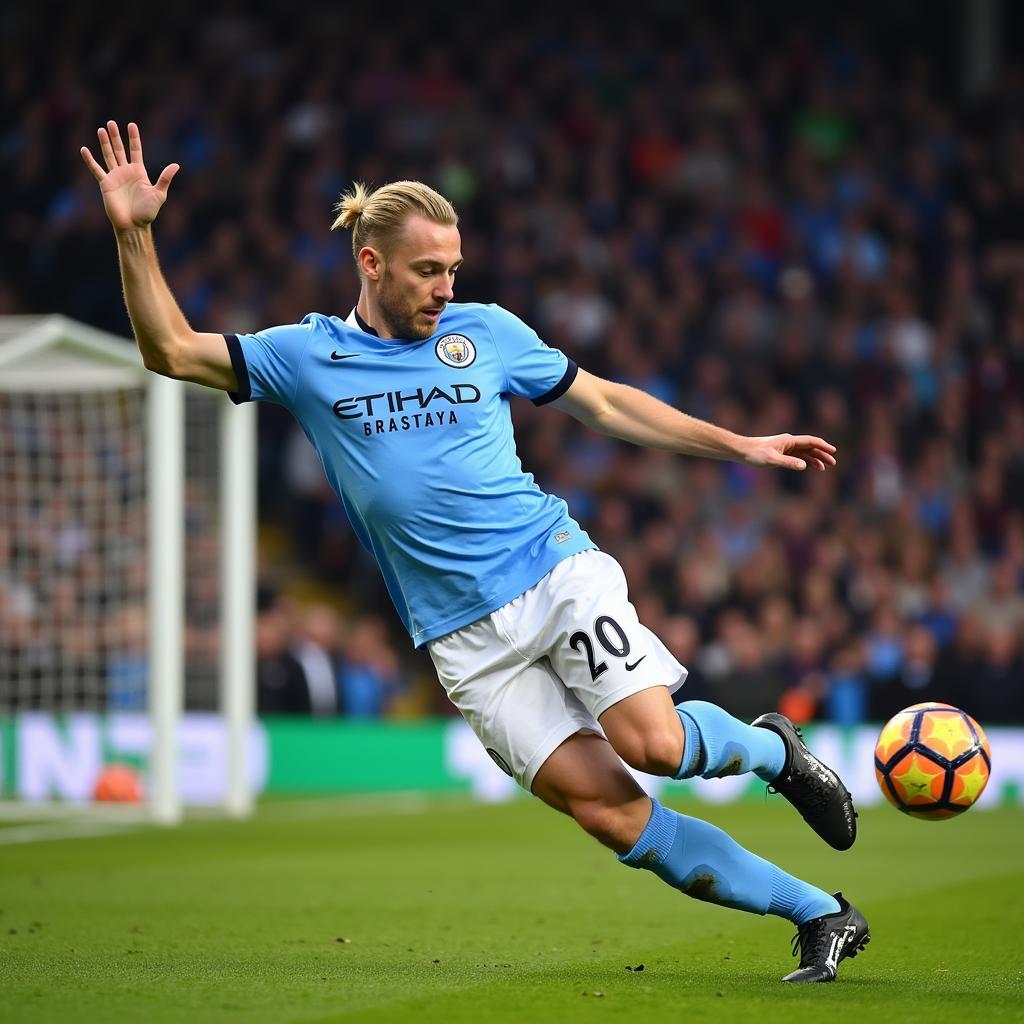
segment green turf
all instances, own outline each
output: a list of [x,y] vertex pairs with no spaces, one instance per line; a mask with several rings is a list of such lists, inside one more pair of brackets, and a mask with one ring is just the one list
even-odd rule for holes
[[874,941],[830,986],[786,987],[777,980],[792,967],[789,924],[699,904],[668,889],[651,874],[627,870],[567,820],[526,798],[503,807],[423,801],[272,803],[249,823],[195,822],[175,831],[145,830],[103,837],[0,846],[0,1021],[272,1022],[641,1021],[805,1021],[988,1022],[1024,1020],[1024,957],[1021,952],[1024,812],[1006,809],[939,823],[914,822],[885,807],[862,814],[858,846],[843,855],[825,848],[779,797],[769,803],[703,810],[704,815],[762,854],[825,886],[841,887],[869,916]]

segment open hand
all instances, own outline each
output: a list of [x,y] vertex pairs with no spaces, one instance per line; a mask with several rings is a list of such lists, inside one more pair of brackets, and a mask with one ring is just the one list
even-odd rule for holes
[[106,127],[98,129],[99,145],[107,168],[105,172],[86,146],[80,149],[82,157],[99,184],[106,213],[116,231],[128,231],[149,225],[156,217],[167,196],[169,186],[180,165],[173,163],[164,168],[155,185],[151,183],[143,162],[142,144],[138,127],[135,123],[128,123],[129,152],[127,156],[116,122],[108,121]]
[[836,466],[835,454],[836,448],[824,440],[813,435],[801,435],[781,434],[772,436],[748,438],[749,446],[745,453],[744,461],[755,466],[787,468],[802,471],[810,464],[823,472],[828,466]]

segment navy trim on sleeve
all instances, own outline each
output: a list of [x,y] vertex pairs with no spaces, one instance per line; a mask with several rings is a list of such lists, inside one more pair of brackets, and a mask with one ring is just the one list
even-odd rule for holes
[[251,384],[247,366],[241,346],[237,336],[233,334],[225,334],[225,339],[228,349],[232,366],[238,383],[238,390],[234,392],[228,392],[228,396],[234,404],[241,404],[251,400]]
[[568,359],[567,367],[560,381],[546,393],[532,400],[534,405],[541,406],[549,403],[559,398],[567,391],[574,381],[578,373],[578,366],[572,359]]

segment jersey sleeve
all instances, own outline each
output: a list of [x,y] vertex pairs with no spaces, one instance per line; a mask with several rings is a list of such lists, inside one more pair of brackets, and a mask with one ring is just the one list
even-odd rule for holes
[[513,314],[497,305],[487,306],[489,329],[506,373],[508,393],[529,398],[537,405],[544,405],[560,397],[572,384],[578,372],[578,366],[562,352],[545,344],[534,330]]
[[238,391],[228,393],[231,400],[237,404],[252,400],[263,400],[290,407],[295,393],[300,360],[315,329],[315,320],[308,318],[301,323],[274,327],[251,334],[226,334],[225,338],[238,384]]

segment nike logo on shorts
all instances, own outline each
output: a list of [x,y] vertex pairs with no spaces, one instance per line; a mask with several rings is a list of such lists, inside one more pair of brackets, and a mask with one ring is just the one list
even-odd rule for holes
[[350,358],[354,357],[359,355],[361,353],[356,353],[340,354],[335,351],[332,351],[331,356],[331,360],[338,360]]
[[632,664],[628,662],[625,663],[625,667],[627,671],[631,671],[635,670],[646,657],[646,654]]

